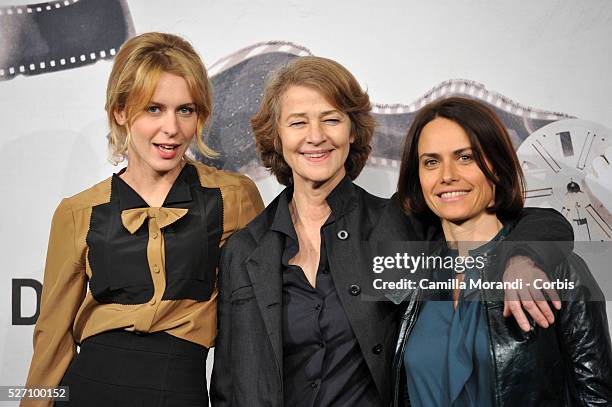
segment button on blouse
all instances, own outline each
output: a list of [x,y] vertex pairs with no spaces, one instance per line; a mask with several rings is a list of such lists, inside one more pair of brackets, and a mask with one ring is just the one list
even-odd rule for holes
[[216,271],[220,246],[235,231],[243,227],[264,207],[255,185],[246,177],[221,171],[199,164],[186,164],[175,181],[161,208],[149,207],[144,200],[116,174],[89,189],[62,201],[53,218],[44,276],[41,310],[34,332],[34,353],[27,382],[30,387],[53,387],[58,384],[76,352],[76,346],[90,336],[116,329],[139,332],[165,332],[182,339],[207,347],[212,346],[216,332]]
[[[284,404],[298,407],[305,406],[379,406],[379,402],[376,388],[348,319],[345,313],[332,278],[333,270],[330,269],[324,235],[321,235],[320,260],[314,288],[309,282],[300,266],[289,264],[289,260],[297,254],[299,249],[297,237],[288,209],[289,196],[282,196],[271,229],[285,234],[285,248],[282,255],[283,277],[283,382]],[[335,222],[333,211],[323,228]]]

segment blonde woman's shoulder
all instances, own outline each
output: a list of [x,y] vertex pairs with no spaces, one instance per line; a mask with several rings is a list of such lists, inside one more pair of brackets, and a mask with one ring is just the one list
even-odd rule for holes
[[220,187],[239,187],[237,188],[245,187],[250,189],[254,184],[252,180],[245,175],[233,172],[222,170],[200,163],[193,163],[193,164],[197,171],[202,186],[211,188]]

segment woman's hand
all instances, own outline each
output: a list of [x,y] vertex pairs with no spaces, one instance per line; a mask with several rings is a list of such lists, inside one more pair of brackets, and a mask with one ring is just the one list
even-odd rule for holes
[[528,256],[511,256],[508,262],[503,276],[504,282],[511,282],[522,278],[523,284],[523,288],[518,290],[510,289],[505,290],[504,310],[503,312],[504,318],[513,315],[522,330],[526,332],[530,331],[531,327],[523,309],[525,309],[537,324],[544,328],[548,328],[550,324],[554,323],[554,315],[544,295],[544,292],[552,302],[553,306],[558,310],[561,309],[561,303],[555,289],[537,289],[533,287],[533,283],[536,279],[540,279],[544,282],[548,282],[549,280],[544,272],[538,267],[534,263]]

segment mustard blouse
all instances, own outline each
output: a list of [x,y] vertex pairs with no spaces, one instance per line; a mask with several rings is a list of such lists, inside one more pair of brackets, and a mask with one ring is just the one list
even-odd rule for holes
[[213,346],[216,333],[216,271],[220,247],[232,233],[243,227],[263,209],[263,203],[254,183],[247,177],[214,169],[200,164],[186,164],[171,189],[162,207],[150,207],[117,174],[74,196],[63,200],[55,212],[52,223],[45,270],[40,314],[34,332],[34,351],[26,386],[31,387],[54,387],[58,385],[75,354],[77,345],[90,336],[116,329],[138,332],[157,332],[161,331],[206,347]]

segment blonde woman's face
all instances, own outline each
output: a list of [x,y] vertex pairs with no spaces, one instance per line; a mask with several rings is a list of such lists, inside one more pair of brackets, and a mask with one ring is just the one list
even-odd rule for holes
[[139,168],[147,172],[152,172],[162,175],[181,167],[182,158],[189,147],[196,132],[198,118],[195,105],[186,80],[182,77],[164,72],[160,77],[151,101],[144,111],[136,116],[130,126],[127,122],[124,112],[115,112],[115,118],[118,124],[123,126],[128,125],[131,137],[128,146],[128,166],[132,169]]

